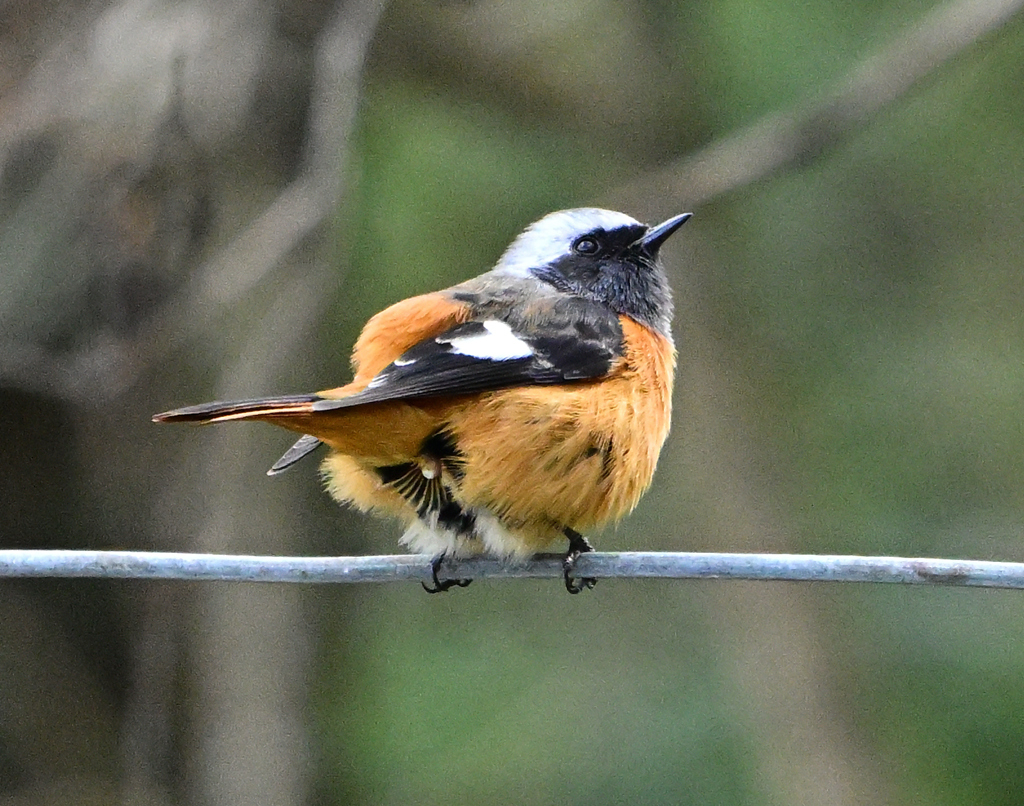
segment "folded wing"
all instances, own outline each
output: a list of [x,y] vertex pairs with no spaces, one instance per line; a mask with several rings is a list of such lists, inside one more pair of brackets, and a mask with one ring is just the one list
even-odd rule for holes
[[616,315],[586,307],[587,316],[530,324],[491,319],[463,323],[435,337],[420,342],[378,373],[363,390],[335,399],[319,399],[311,405],[314,412],[327,411],[380,402],[441,396],[462,396],[517,386],[555,384],[599,378],[607,374],[622,353],[622,331]]

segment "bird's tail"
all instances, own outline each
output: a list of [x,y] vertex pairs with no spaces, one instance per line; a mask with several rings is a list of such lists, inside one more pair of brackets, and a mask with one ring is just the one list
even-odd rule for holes
[[188,423],[207,424],[238,420],[272,420],[279,417],[284,418],[311,414],[313,403],[320,398],[311,394],[307,394],[224,402],[218,401],[180,408],[154,415],[152,421],[162,423]]
[[[271,422],[293,430],[305,430],[294,419],[306,420],[313,410],[313,403],[320,398],[316,395],[307,394],[224,402],[218,401],[181,408],[154,415],[152,421],[160,423],[184,423],[207,424],[238,420],[259,420]],[[319,438],[305,434],[268,470],[268,475],[275,475],[282,472],[312,452],[322,444]]]

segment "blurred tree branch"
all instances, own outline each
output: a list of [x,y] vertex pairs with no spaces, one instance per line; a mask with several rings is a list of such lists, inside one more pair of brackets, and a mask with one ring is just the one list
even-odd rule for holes
[[[91,407],[120,396],[144,373],[187,344],[205,340],[226,312],[272,272],[339,209],[344,160],[360,96],[363,62],[383,4],[378,0],[341,3],[331,23],[323,29],[314,52],[313,82],[303,159],[296,177],[233,239],[189,272],[188,277],[140,322],[128,339],[102,334],[66,349],[55,349],[10,333],[0,333],[0,381]],[[321,273],[322,288],[316,298],[328,301],[330,287],[341,275],[334,270]],[[22,121],[23,126],[49,125],[37,115]],[[60,43],[48,59],[38,60],[44,64],[56,58],[67,43]],[[22,130],[5,132],[10,141],[25,134]],[[46,82],[37,76],[29,86],[46,86]]]
[[622,203],[642,207],[648,198],[673,197],[694,208],[717,197],[749,185],[787,169],[808,164],[868,124],[874,115],[900,98],[951,59],[959,55],[1011,20],[1024,4],[1021,0],[952,0],[931,10],[918,24],[895,37],[875,53],[864,59],[820,98],[765,117],[655,171],[643,173],[611,194]]

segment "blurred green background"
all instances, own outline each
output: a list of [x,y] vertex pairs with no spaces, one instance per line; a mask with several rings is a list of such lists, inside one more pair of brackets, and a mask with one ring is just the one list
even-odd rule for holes
[[[619,527],[594,536],[599,548],[880,554],[1024,560],[1024,25],[1016,3],[599,0],[352,3],[230,1],[0,4],[0,540],[4,546],[317,554],[392,553],[399,527],[338,509],[323,495],[312,463],[274,480],[263,472],[291,442],[287,434],[256,426],[192,430],[154,427],[151,413],[202,400],[317,389],[347,381],[349,347],[366,318],[389,303],[478,274],[528,222],[558,207],[600,204],[651,222],[691,209],[696,217],[663,251],[677,296],[678,377],[673,429],[651,492]],[[34,580],[0,584],[0,803],[384,804],[1019,804],[1024,802],[1024,606],[1020,593],[853,585],[609,580],[575,598],[550,581],[493,581],[432,598],[413,585],[311,587]]]

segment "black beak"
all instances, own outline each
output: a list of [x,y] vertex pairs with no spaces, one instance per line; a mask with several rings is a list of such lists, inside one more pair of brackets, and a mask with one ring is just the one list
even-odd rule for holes
[[661,246],[670,236],[692,217],[693,213],[685,213],[669,219],[658,225],[649,228],[646,234],[633,245],[645,251],[651,258],[656,257]]

